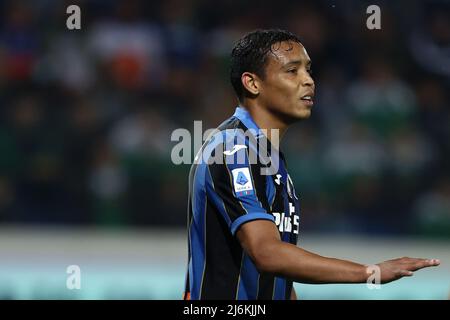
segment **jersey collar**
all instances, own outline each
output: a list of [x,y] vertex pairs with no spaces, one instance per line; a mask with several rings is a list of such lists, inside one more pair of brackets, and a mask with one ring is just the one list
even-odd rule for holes
[[241,106],[237,106],[237,107],[233,116],[237,118],[244,124],[246,128],[251,129],[252,133],[256,131],[256,138],[257,138],[262,134],[263,134],[258,126],[254,121],[250,114],[245,108]]

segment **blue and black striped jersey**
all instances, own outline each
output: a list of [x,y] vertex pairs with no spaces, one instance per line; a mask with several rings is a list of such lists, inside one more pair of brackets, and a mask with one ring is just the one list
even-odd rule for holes
[[[289,299],[292,287],[292,281],[287,279],[259,272],[250,258],[244,251],[235,235],[240,226],[247,222],[260,219],[273,221],[279,230],[282,241],[296,244],[299,230],[299,202],[292,182],[287,172],[284,158],[281,152],[273,147],[244,108],[238,107],[233,116],[220,125],[204,144],[196,157],[190,172],[189,183],[188,222],[188,267],[186,279],[185,298],[198,299]],[[271,171],[267,168],[277,169]]]

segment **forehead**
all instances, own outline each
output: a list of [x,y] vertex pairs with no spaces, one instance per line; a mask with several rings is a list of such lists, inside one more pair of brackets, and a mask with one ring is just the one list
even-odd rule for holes
[[305,64],[310,62],[310,58],[306,50],[303,45],[297,42],[291,41],[282,41],[284,42],[279,42],[272,45],[272,50],[268,54],[268,66],[276,67],[280,67],[290,62],[295,61],[300,61]]

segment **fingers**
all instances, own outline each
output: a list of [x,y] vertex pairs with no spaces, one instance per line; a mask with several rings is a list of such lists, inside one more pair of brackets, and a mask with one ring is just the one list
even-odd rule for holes
[[430,259],[428,260],[431,265],[432,266],[436,266],[440,265],[440,260],[438,259]]
[[438,266],[441,262],[437,259],[425,259],[407,258],[403,258],[404,269],[411,271],[416,271],[425,268],[429,267]]
[[414,272],[423,268],[438,266],[441,262],[437,259],[424,259],[404,257],[397,259],[386,261],[378,265],[382,268],[383,279],[382,282],[385,283],[396,280],[403,277],[409,277],[413,276]]
[[416,263],[415,266],[415,270],[417,270],[428,267],[438,266],[440,263],[440,261],[436,259],[422,259]]

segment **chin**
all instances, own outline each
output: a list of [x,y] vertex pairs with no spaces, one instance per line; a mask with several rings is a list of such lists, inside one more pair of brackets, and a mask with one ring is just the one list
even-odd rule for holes
[[311,110],[308,108],[299,108],[297,109],[291,110],[290,112],[282,113],[279,114],[285,123],[289,125],[299,121],[308,119],[309,118],[311,114]]
[[302,109],[304,110],[299,110],[295,115],[295,119],[299,120],[308,119],[311,115],[311,110],[307,109]]

